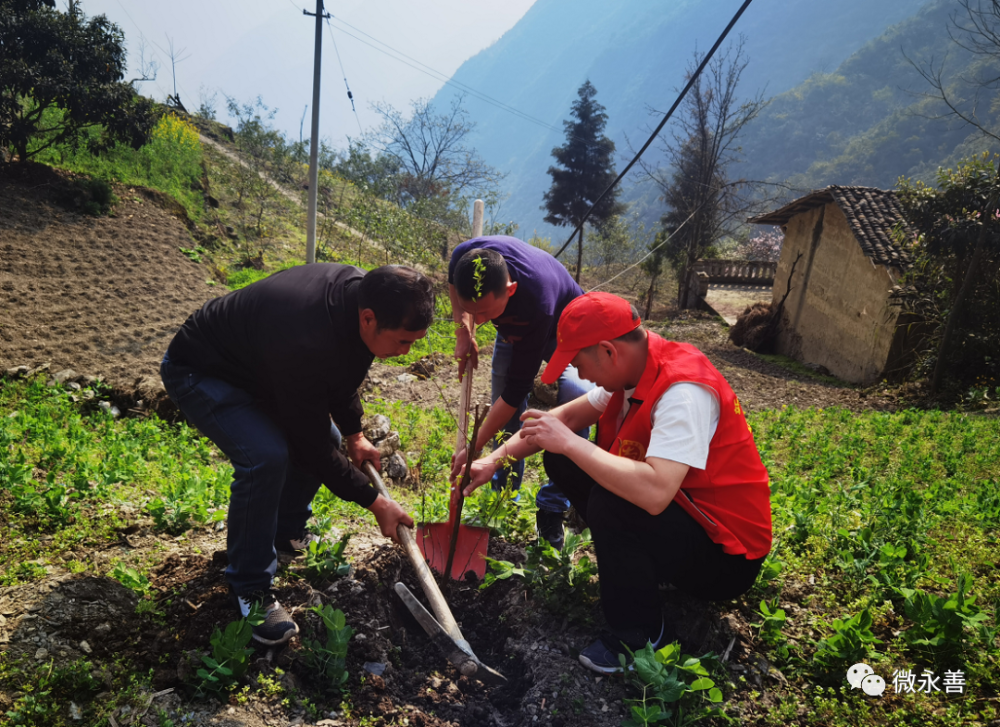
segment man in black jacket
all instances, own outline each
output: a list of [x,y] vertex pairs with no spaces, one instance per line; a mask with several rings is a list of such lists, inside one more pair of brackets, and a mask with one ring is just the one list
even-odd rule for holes
[[[285,270],[228,295],[209,301],[186,321],[171,342],[160,369],[165,388],[184,415],[231,459],[234,471],[228,518],[228,565],[226,574],[233,597],[245,617],[255,602],[266,611],[266,620],[254,628],[254,638],[266,644],[284,644],[299,628],[275,598],[270,586],[277,567],[277,551],[303,550],[311,539],[305,528],[312,500],[322,483],[341,499],[358,503],[373,513],[383,534],[395,540],[398,524],[413,525],[413,519],[397,504],[378,495],[359,468],[366,459],[379,467],[379,451],[362,435],[362,405],[357,392],[373,360],[406,354],[413,342],[423,337],[433,318],[434,300],[431,284],[420,272],[401,266],[385,266],[367,273],[350,265],[314,264]],[[352,466],[338,448],[341,435],[346,443]]]

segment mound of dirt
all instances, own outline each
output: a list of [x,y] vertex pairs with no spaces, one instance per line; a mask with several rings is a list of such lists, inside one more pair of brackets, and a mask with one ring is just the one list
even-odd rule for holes
[[205,267],[189,260],[179,249],[196,246],[182,221],[163,207],[158,195],[147,190],[122,187],[115,190],[120,200],[109,217],[94,217],[78,213],[66,192],[73,179],[42,165],[29,164],[26,169],[6,169],[0,182],[0,296],[0,370],[23,365],[33,368],[48,363],[52,372],[70,368],[82,375],[99,376],[116,387],[135,387],[137,379],[158,376],[159,361],[175,332],[191,313],[222,290],[209,284]]

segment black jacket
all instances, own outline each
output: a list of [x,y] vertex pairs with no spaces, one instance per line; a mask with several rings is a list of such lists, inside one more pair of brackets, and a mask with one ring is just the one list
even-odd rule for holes
[[285,435],[294,465],[318,477],[336,496],[369,507],[377,495],[365,476],[332,446],[329,433],[330,416],[345,437],[361,431],[362,406],[357,392],[374,358],[359,336],[358,289],[365,271],[351,266],[317,263],[284,270],[237,291],[210,301],[187,319],[167,350],[172,363],[191,367],[228,382],[250,393]]

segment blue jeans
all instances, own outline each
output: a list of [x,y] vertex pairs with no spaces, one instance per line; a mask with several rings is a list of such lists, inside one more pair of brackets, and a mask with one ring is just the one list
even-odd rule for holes
[[[494,403],[499,397],[505,387],[513,353],[513,345],[498,334],[495,344],[492,362],[491,399]],[[594,388],[594,384],[580,378],[577,369],[570,364],[558,379],[558,389],[557,404],[561,405],[577,398]],[[539,510],[562,513],[569,509],[570,503],[566,496],[550,481],[537,492],[536,505]],[[519,489],[522,480],[524,469],[524,461],[520,460],[498,471],[493,478],[493,489],[500,489],[507,485],[508,477],[513,472],[512,489]],[[520,417],[527,408],[527,396],[503,430],[509,438],[521,428]],[[580,437],[589,438],[590,427],[576,432]],[[546,362],[551,356],[555,346],[554,341],[545,355]]]
[[[228,582],[237,594],[247,594],[259,589],[269,588],[277,567],[277,555],[274,545],[276,537],[284,539],[300,536],[311,513],[311,503],[321,484],[319,479],[296,468],[290,462],[288,446],[284,435],[247,392],[223,380],[206,375],[195,368],[173,364],[166,355],[161,365],[161,377],[167,392],[189,422],[215,443],[230,460],[234,469],[227,523]],[[340,433],[331,422],[332,446],[340,447]]]

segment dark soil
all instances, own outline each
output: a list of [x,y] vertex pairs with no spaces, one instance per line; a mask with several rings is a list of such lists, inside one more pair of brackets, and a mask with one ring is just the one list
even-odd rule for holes
[[[277,583],[281,602],[293,612],[303,632],[284,649],[257,649],[249,699],[232,698],[230,704],[195,698],[187,681],[208,649],[211,632],[235,618],[224,582],[225,532],[212,528],[191,532],[182,540],[156,534],[143,522],[106,551],[108,560],[125,551],[144,551],[162,563],[151,578],[162,617],[135,614],[135,597],[114,580],[54,571],[48,580],[0,590],[0,648],[38,660],[123,659],[141,673],[152,669],[155,689],[143,714],[117,715],[120,723],[157,725],[156,709],[192,724],[262,725],[569,725],[605,727],[621,724],[625,691],[620,678],[600,678],[584,670],[575,658],[601,625],[595,604],[590,624],[573,622],[545,609],[512,578],[483,591],[466,582],[447,585],[447,598],[466,637],[482,661],[507,675],[508,685],[488,688],[459,675],[425,636],[391,589],[398,579],[420,593],[401,551],[376,535],[360,512],[348,553],[356,567],[352,576],[316,590],[291,567]],[[147,398],[169,339],[190,313],[223,289],[209,285],[210,271],[179,252],[195,246],[182,221],[159,205],[155,194],[120,188],[112,217],[93,218],[66,208],[63,177],[34,165],[21,177],[0,179],[0,368],[43,365],[104,377],[128,397]],[[860,409],[897,407],[896,394],[833,385],[788,372],[730,344],[718,320],[700,312],[676,316],[660,329],[666,336],[695,343],[711,358],[750,410],[787,405]],[[667,591],[664,604],[688,652],[725,654],[728,669],[758,685],[779,678],[755,652],[749,621],[754,610],[745,601],[707,605]],[[303,637],[320,638],[321,622],[307,607],[325,602],[343,610],[357,632],[349,649],[349,713],[341,709],[342,698],[306,666],[301,654]],[[426,406],[451,406],[458,400],[456,367],[446,354],[411,369],[418,378],[399,379],[407,370],[378,364],[373,368],[365,391]],[[524,549],[492,539],[490,556],[519,561]],[[488,401],[488,350],[476,385],[476,402]],[[267,676],[280,682],[281,690],[264,688]],[[318,712],[307,710],[295,695],[307,697]]]

